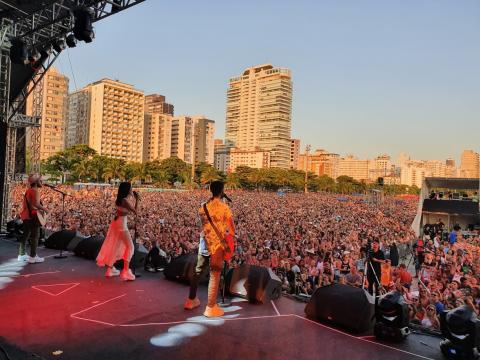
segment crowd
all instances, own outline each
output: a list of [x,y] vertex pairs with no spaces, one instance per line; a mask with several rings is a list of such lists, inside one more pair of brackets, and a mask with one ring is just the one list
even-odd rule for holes
[[[425,235],[418,243],[411,226],[419,199],[386,198],[381,204],[370,204],[364,197],[319,193],[302,194],[296,193],[278,194],[270,192],[242,191],[229,191],[236,228],[236,250],[230,266],[237,266],[243,263],[271,267],[280,277],[284,291],[289,294],[307,297],[318,287],[336,282],[359,286],[364,285],[365,260],[368,256],[371,242],[377,240],[387,261],[383,266],[379,280],[386,291],[396,289],[402,292],[410,308],[411,320],[427,327],[439,329],[438,312],[466,303],[479,311],[480,293],[477,281],[480,277],[480,263],[477,254],[480,238],[476,236],[462,240],[460,230],[452,244],[452,237],[445,239],[438,234]],[[208,199],[209,193],[201,190],[192,192],[141,192],[136,230],[137,240],[148,248],[156,247],[169,259],[197,249],[201,229],[197,214],[201,203]],[[70,187],[61,187],[71,195],[66,197],[64,221],[69,229],[75,229],[86,235],[105,235],[109,224],[115,213],[114,203],[116,188],[74,190]],[[42,201],[50,210],[49,229],[56,230],[61,227],[62,217],[61,195],[44,187],[42,191]],[[18,210],[25,187],[20,185],[14,189],[14,199]]]

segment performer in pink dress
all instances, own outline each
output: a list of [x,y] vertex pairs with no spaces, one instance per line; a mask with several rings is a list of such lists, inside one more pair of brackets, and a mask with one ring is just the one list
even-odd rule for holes
[[[127,182],[122,182],[119,186],[115,204],[117,208],[115,218],[111,223],[105,240],[101,248],[96,260],[98,266],[107,266],[105,277],[111,277],[120,275],[121,280],[130,281],[135,280],[135,276],[129,268],[130,261],[133,255],[134,247],[130,232],[127,223],[127,216],[130,214],[136,214],[136,203],[139,199],[135,196],[135,206],[128,200],[133,196],[131,183]],[[124,265],[122,271],[117,270],[113,265],[120,259],[123,259]]]

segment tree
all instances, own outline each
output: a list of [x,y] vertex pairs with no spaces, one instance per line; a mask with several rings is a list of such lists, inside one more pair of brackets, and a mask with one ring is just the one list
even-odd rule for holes
[[205,162],[200,162],[195,168],[195,178],[197,183],[202,183],[200,184],[204,185],[208,184],[215,180],[219,180],[221,177],[219,173],[212,165]]
[[110,182],[110,180],[117,180],[115,179],[123,180],[124,178],[124,171],[125,161],[120,159],[109,158],[108,164],[104,171],[103,176],[104,180]]
[[226,176],[225,187],[228,189],[233,189],[233,190],[241,188],[241,183],[239,175],[236,173],[228,173]]
[[176,182],[188,183],[190,178],[190,171],[191,167],[186,163],[182,160],[177,157],[171,157],[161,161],[160,165],[159,170],[163,172],[169,184],[172,185]]
[[78,181],[82,181],[82,179],[87,179],[92,177],[94,178],[96,177],[96,173],[94,169],[92,168],[91,161],[87,159],[83,159],[80,163],[76,165],[74,172],[75,175]]

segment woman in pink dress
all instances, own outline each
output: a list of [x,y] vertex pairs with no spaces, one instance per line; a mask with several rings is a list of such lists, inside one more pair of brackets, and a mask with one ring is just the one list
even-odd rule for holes
[[[120,275],[121,280],[130,281],[135,280],[135,276],[131,271],[129,267],[130,261],[133,255],[134,247],[127,223],[127,216],[130,214],[136,214],[135,206],[128,200],[133,196],[131,183],[127,182],[123,182],[119,185],[116,202],[116,215],[114,219],[110,224],[106,238],[101,248],[96,260],[98,266],[107,266],[105,277],[111,277]],[[121,272],[113,266],[119,259],[123,259],[123,269]]]

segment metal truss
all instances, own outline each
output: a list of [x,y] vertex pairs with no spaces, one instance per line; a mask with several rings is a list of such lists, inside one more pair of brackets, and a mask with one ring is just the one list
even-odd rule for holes
[[[90,10],[93,23],[138,4],[146,0],[57,0],[32,13],[27,13],[21,10],[13,15],[0,19],[0,122],[6,126],[6,146],[5,155],[5,168],[0,170],[0,187],[4,196],[0,196],[1,210],[0,225],[3,229],[11,215],[11,186],[15,178],[15,154],[17,142],[17,129],[23,127],[30,127],[30,152],[34,171],[40,171],[40,129],[42,105],[42,99],[41,86],[35,91],[50,67],[60,54],[51,48],[52,42],[65,36],[72,31],[74,23],[73,11],[83,7]],[[9,98],[11,68],[9,54],[11,42],[14,38],[22,39],[28,47],[51,52],[48,58],[36,69],[29,85],[25,87],[19,96],[10,103]],[[33,95],[33,116],[20,115],[19,110],[23,108],[29,95]]]

